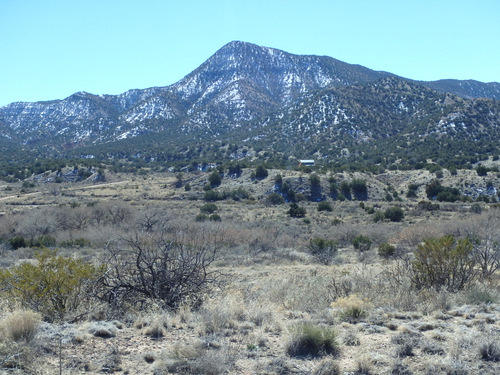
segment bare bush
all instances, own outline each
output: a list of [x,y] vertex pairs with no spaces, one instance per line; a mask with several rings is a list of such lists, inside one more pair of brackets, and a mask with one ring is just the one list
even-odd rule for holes
[[500,223],[500,210],[495,209],[466,222],[463,227],[464,234],[470,240],[473,245],[473,249],[472,256],[480,268],[482,277],[491,277],[495,271],[500,267],[500,233],[499,229]]
[[119,305],[123,303],[142,304],[149,300],[155,300],[161,302],[166,308],[178,308],[181,303],[187,303],[193,306],[199,306],[206,292],[218,283],[221,275],[218,271],[209,268],[216,258],[224,237],[223,229],[214,227],[210,228],[206,227],[188,228],[181,230],[171,227],[161,227],[157,231],[145,232],[137,229],[131,233],[120,242],[109,246],[107,263],[109,267],[108,271],[102,279],[101,297],[111,303]]

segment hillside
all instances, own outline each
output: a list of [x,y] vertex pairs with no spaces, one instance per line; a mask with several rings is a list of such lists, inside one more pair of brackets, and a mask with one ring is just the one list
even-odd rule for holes
[[430,159],[441,164],[454,164],[460,166],[499,154],[499,119],[498,84],[467,81],[444,80],[432,82],[417,82],[322,56],[298,56],[274,49],[241,42],[231,42],[223,47],[193,72],[171,86],[128,91],[120,95],[96,95],[80,91],[63,100],[31,103],[13,103],[0,109],[0,123],[3,153],[2,164],[12,165],[17,158],[9,159],[7,155],[25,154],[24,158],[91,158],[102,161],[124,159],[152,162],[203,162],[204,155],[211,155],[210,147],[219,162],[228,162],[234,157],[225,153],[223,144],[230,142],[240,149],[264,149],[270,152],[274,161],[291,157],[323,159],[326,165],[347,164],[379,165],[383,169],[395,163],[414,167]]

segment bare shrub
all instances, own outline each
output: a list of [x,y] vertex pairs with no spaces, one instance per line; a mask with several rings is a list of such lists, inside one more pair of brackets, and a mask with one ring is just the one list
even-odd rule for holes
[[168,308],[177,308],[184,302],[196,307],[200,305],[206,293],[220,281],[220,272],[209,268],[216,258],[224,237],[224,232],[221,228],[211,227],[186,228],[182,230],[170,227],[161,227],[158,231],[144,232],[136,229],[117,244],[114,244],[108,248],[109,255],[107,261],[109,269],[101,281],[101,298],[113,304],[121,305],[124,303],[143,304],[148,300],[154,300],[158,301]]
[[500,210],[493,209],[464,223],[463,230],[466,237],[469,238],[473,246],[472,256],[481,269],[481,277],[486,278],[491,277],[500,266],[500,232],[498,229],[500,225]]

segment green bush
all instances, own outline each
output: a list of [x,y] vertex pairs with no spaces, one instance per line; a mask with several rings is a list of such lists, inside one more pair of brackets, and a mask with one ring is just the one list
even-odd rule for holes
[[207,220],[208,220],[208,216],[204,214],[198,214],[195,219],[196,222],[203,222]]
[[410,273],[410,278],[414,286],[418,289],[428,289],[432,288],[439,289],[444,288],[449,291],[454,292],[463,289],[473,281],[477,275],[476,263],[471,256],[473,249],[473,244],[467,239],[455,239],[455,237],[449,235],[441,238],[427,238],[414,252],[414,259],[411,264]]
[[266,198],[265,203],[268,205],[279,205],[284,203],[284,198],[280,195],[277,193],[270,193]]
[[417,196],[417,191],[419,187],[419,185],[417,184],[409,184],[408,189],[407,195],[406,193],[407,198],[416,198]]
[[54,237],[50,236],[41,236],[31,241],[31,247],[55,247],[56,245],[56,240]]
[[317,210],[320,211],[326,211],[331,212],[333,211],[333,207],[330,202],[324,201],[320,202],[319,202]]
[[216,187],[220,185],[222,180],[222,178],[219,172],[218,170],[214,171],[209,175],[208,180],[211,186],[212,187]]
[[205,214],[211,214],[218,210],[218,208],[216,204],[214,203],[207,203],[200,207],[200,211]]
[[340,188],[341,192],[345,198],[350,198],[351,190],[351,185],[346,181],[342,181],[340,185]]
[[8,269],[0,270],[0,285],[6,296],[18,301],[25,307],[41,313],[48,319],[62,318],[66,312],[75,310],[84,300],[87,285],[104,272],[103,267],[99,268],[87,263],[80,259],[69,258],[57,255],[57,250],[43,249],[35,253],[35,263],[23,263]]
[[306,357],[315,357],[329,355],[336,355],[339,351],[337,338],[337,334],[334,328],[330,326],[314,324],[309,322],[303,322],[296,325],[290,329],[291,333],[291,337],[286,348],[287,354],[291,356]]
[[290,205],[290,209],[288,211],[290,217],[299,218],[305,217],[306,213],[306,209],[303,207],[299,206],[295,203],[291,203]]
[[387,243],[381,243],[378,248],[378,255],[384,258],[388,258],[394,255],[396,250],[395,246]]
[[370,238],[366,236],[362,235],[359,235],[353,239],[352,243],[355,249],[360,251],[361,252],[367,251],[370,249],[372,242]]
[[224,200],[229,195],[225,192],[220,192],[216,190],[208,190],[210,191],[206,191],[204,195],[204,200],[207,201],[215,201]]
[[7,241],[13,250],[15,250],[21,248],[27,247],[28,245],[27,241],[21,236],[15,236]]
[[400,222],[404,217],[404,212],[402,208],[398,207],[394,206],[396,207],[391,207],[386,209],[383,216],[393,222]]
[[338,249],[337,243],[335,241],[322,238],[314,238],[309,241],[308,249],[314,258],[320,262],[326,264],[330,263],[337,253]]
[[250,193],[248,191],[241,187],[235,189],[230,192],[230,194],[233,200],[238,201],[244,199],[250,199],[251,197]]
[[209,216],[209,220],[212,221],[219,222],[223,219],[220,218],[222,217],[217,214],[213,214]]
[[316,174],[314,173],[310,175],[309,180],[310,178],[310,183],[312,187],[319,187],[320,185],[320,177]]
[[350,184],[350,186],[355,197],[359,200],[366,200],[368,196],[368,192],[367,185],[365,180],[357,179],[353,179]]
[[256,167],[255,173],[255,177],[258,179],[263,179],[267,177],[268,176],[268,172],[266,168],[262,165],[260,165]]
[[483,166],[478,166],[476,169],[477,175],[480,176],[487,176],[487,174],[489,170],[487,167]]
[[384,214],[381,210],[378,210],[374,213],[373,220],[375,222],[383,221],[385,219],[385,215]]

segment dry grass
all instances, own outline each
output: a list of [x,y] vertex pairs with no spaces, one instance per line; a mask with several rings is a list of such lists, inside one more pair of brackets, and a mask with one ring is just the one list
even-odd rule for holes
[[[425,197],[421,187],[418,200],[407,200],[402,193],[403,202],[384,202],[385,188],[390,184],[400,193],[412,182],[424,183],[432,176],[426,172],[390,173],[374,176],[339,174],[336,179],[368,178],[370,201],[365,204],[381,211],[395,204],[403,206],[407,218],[401,223],[373,222],[373,217],[356,202],[333,202],[334,212],[318,212],[316,202],[301,202],[307,209],[307,221],[290,218],[286,213],[289,205],[265,206],[264,201],[273,184],[272,178],[253,183],[246,171],[240,179],[223,180],[222,188],[245,187],[255,199],[237,202],[228,200],[216,203],[222,220],[223,244],[214,267],[225,275],[225,282],[205,297],[202,305],[191,308],[186,304],[174,311],[165,311],[151,302],[119,313],[102,303],[74,322],[43,324],[37,340],[30,336],[37,328],[28,329],[25,335],[21,329],[0,344],[0,367],[17,367],[17,373],[27,373],[35,367],[39,374],[53,374],[59,367],[59,341],[61,337],[63,374],[125,372],[129,374],[291,374],[461,374],[500,373],[497,336],[500,331],[500,286],[497,272],[489,281],[471,285],[468,289],[454,294],[441,291],[415,291],[398,267],[398,258],[382,259],[376,253],[377,244],[387,242],[398,245],[397,255],[409,254],[424,237],[461,233],[476,218],[464,204],[450,205],[432,213],[416,210],[417,201]],[[60,249],[60,254],[99,262],[108,248],[135,227],[145,228],[157,218],[161,219],[167,234],[177,233],[181,229],[186,236],[215,229],[215,223],[195,223],[201,206],[206,174],[185,175],[193,188],[190,192],[172,188],[176,174],[166,173],[147,176],[112,176],[120,184],[96,186],[62,184],[56,197],[42,185],[36,195],[21,194],[17,186],[8,192],[0,191],[0,197],[10,194],[14,197],[0,201],[0,235],[6,238],[12,231],[35,237],[45,232],[53,235],[58,243],[73,243]],[[332,264],[322,265],[313,259],[307,249],[309,239],[319,237],[339,242],[339,251]],[[3,268],[33,257],[33,249],[3,250]],[[361,233],[373,241],[372,249],[361,255],[352,248],[352,239]],[[320,330],[312,334],[311,345],[288,327],[298,327],[305,322]],[[28,327],[27,322],[13,319],[23,314],[16,313],[3,318],[2,325],[7,333],[7,327]],[[291,347],[317,347],[311,356],[296,357]],[[300,172],[283,171],[284,179],[298,184]],[[459,173],[459,177],[474,183],[476,176]],[[322,338],[325,331],[335,344],[328,346]],[[324,175],[322,184],[326,193],[328,184]]]
[[4,332],[6,338],[15,342],[20,342],[29,343],[36,337],[41,320],[41,315],[29,310],[17,310],[4,317],[0,322],[0,330]]

